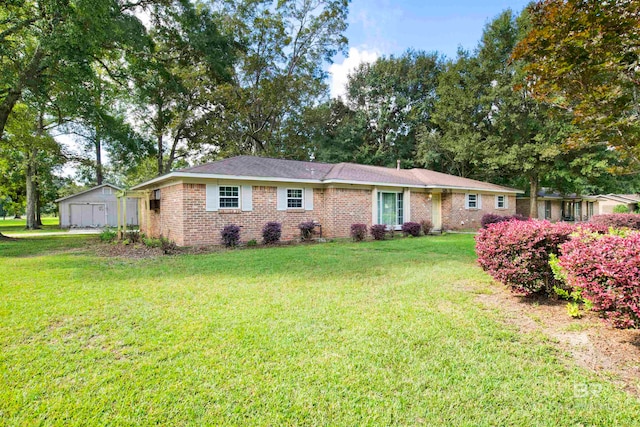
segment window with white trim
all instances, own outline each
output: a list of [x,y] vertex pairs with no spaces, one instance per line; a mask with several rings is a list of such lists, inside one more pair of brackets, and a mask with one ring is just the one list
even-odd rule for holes
[[403,192],[378,192],[377,195],[378,200],[377,219],[377,224],[384,224],[390,227],[396,228],[403,224],[404,218],[404,207]]
[[303,189],[297,188],[293,189],[288,187],[287,192],[287,209],[303,209]]
[[479,208],[479,204],[478,200],[479,198],[478,194],[466,194],[466,196],[465,205],[467,209],[477,209]]
[[502,195],[497,195],[496,198],[496,208],[499,209],[503,209],[507,208],[507,203],[506,196]]
[[219,208],[224,209],[235,209],[239,208],[239,186],[219,186]]

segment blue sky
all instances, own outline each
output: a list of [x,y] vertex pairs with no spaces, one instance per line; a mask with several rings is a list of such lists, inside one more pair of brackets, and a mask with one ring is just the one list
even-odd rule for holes
[[350,5],[348,22],[349,26],[346,35],[349,40],[349,51],[347,59],[342,55],[336,57],[333,65],[328,68],[331,74],[332,97],[340,94],[348,73],[362,61],[370,62],[383,55],[400,54],[409,48],[427,51],[436,51],[450,58],[454,57],[459,46],[468,49],[473,49],[479,40],[486,23],[508,7],[519,13],[529,1],[521,0],[451,0],[439,1],[431,0],[353,0]]

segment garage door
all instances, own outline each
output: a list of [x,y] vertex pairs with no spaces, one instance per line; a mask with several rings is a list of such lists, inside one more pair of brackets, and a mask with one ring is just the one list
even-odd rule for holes
[[70,214],[71,218],[70,225],[72,227],[104,227],[106,218],[105,213],[105,204],[70,204]]

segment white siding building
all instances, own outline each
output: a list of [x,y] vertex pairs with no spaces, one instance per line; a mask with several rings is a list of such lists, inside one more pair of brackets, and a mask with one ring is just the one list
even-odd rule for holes
[[[105,184],[56,200],[59,205],[60,228],[96,228],[108,226],[117,226],[117,203],[116,192],[121,190],[120,188],[110,184]],[[128,199],[126,209],[127,225],[138,225],[138,204],[136,199]]]

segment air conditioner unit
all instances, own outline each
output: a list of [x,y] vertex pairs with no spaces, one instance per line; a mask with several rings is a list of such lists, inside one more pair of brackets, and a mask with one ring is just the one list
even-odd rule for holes
[[150,205],[150,209],[156,211],[160,210],[160,200],[151,200],[149,201]]

